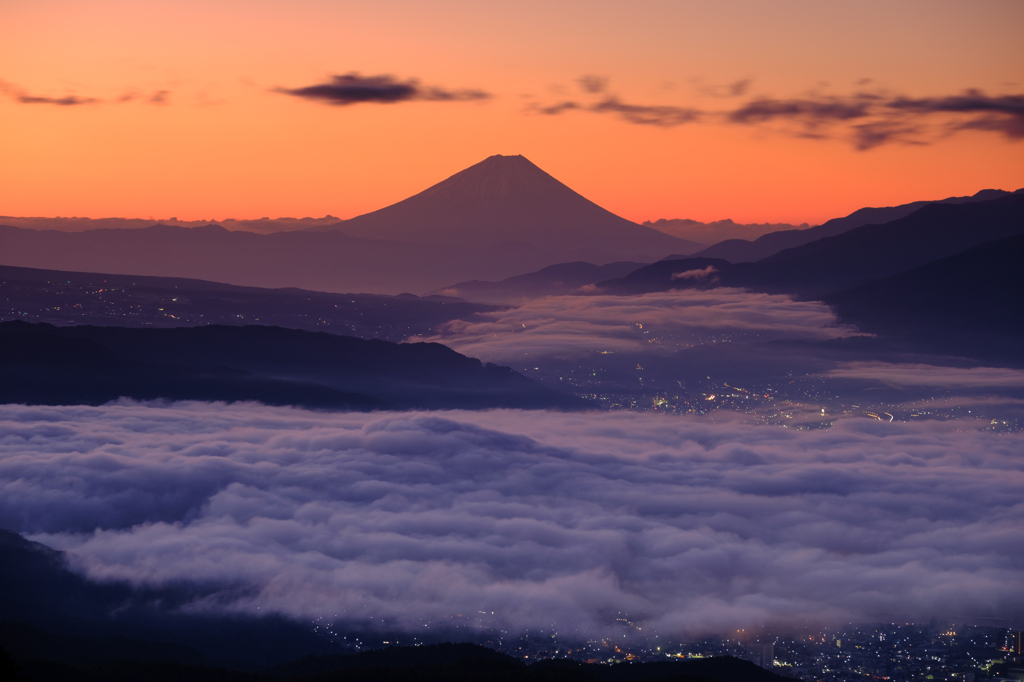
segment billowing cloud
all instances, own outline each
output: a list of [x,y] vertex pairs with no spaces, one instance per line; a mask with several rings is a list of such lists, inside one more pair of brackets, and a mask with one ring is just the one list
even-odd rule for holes
[[700,343],[713,332],[745,333],[753,340],[767,340],[775,338],[822,339],[853,335],[855,330],[839,323],[829,308],[820,302],[794,300],[788,296],[754,293],[739,289],[717,288],[708,291],[682,290],[631,296],[592,295],[588,296],[557,296],[531,300],[516,308],[482,314],[472,321],[457,320],[443,325],[437,335],[427,340],[442,342],[463,354],[491,361],[507,362],[540,356],[562,357],[591,352],[672,352],[683,346]]
[[529,412],[334,414],[247,405],[122,403],[100,407],[0,407],[0,524],[73,554],[77,568],[95,579],[117,579],[153,587],[199,583],[208,595],[188,608],[337,619],[419,630],[461,613],[469,623],[514,630],[537,625],[584,637],[608,633],[621,615],[642,622],[645,632],[674,633],[852,619],[929,617],[936,612],[1019,621],[1024,615],[1024,459],[1024,434],[972,431],[955,422],[904,424],[852,419],[826,430],[804,431],[626,412],[569,414]]
[[332,76],[328,82],[294,89],[284,88],[276,88],[276,92],[321,102],[335,106],[343,106],[371,102],[389,104],[410,101],[469,101],[489,99],[491,95],[484,91],[476,89],[466,89],[452,90],[430,86],[422,86],[417,79],[399,80],[390,75],[364,76],[354,72],[348,74]]

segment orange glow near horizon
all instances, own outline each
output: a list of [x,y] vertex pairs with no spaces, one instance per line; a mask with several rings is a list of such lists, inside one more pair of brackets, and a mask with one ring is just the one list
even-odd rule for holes
[[[989,130],[954,131],[955,115],[899,120],[899,126],[929,128],[862,151],[849,142],[850,122],[811,130],[780,121],[746,125],[728,121],[726,113],[758,98],[829,100],[864,92],[921,99],[957,96],[973,88],[991,97],[1024,94],[1024,4],[1008,1],[978,5],[943,1],[843,5],[806,0],[771,3],[737,0],[713,4],[675,1],[525,3],[264,1],[259,2],[11,0],[0,9],[0,215],[207,219],[358,215],[403,199],[492,154],[521,154],[592,201],[630,219],[687,218],[710,221],[818,223],[867,205],[887,205],[1024,186],[1024,138]],[[324,83],[332,74],[355,73],[417,80],[426,88],[483,90],[492,98],[473,101],[412,101],[334,106],[273,91]],[[629,122],[622,115],[579,110],[611,95],[627,105],[699,109],[701,120],[669,127]],[[586,93],[576,81],[588,73],[609,79],[604,94]],[[559,115],[542,115],[535,109],[568,101],[580,105]],[[22,99],[70,97],[99,100],[70,106]]]

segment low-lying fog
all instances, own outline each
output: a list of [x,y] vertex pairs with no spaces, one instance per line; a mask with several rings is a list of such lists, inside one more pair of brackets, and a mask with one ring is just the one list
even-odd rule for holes
[[993,428],[1014,430],[1024,426],[1021,417],[1024,398],[1024,369],[983,366],[969,359],[928,354],[903,342],[875,338],[839,321],[826,304],[729,288],[683,290],[632,296],[587,295],[546,297],[527,301],[521,305],[443,324],[431,339],[468,355],[509,366],[549,386],[590,398],[601,406],[691,414],[744,413],[750,422],[822,427],[845,415],[890,420],[929,418],[984,417]]

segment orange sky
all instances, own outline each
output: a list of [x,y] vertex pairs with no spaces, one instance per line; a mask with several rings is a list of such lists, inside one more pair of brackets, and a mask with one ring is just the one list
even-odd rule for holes
[[[0,13],[0,215],[205,219],[357,215],[404,198],[493,153],[523,154],[571,187],[618,214],[637,221],[673,216],[707,220],[819,222],[857,208],[1024,186],[1024,113],[1012,114],[1013,96],[1024,96],[1024,4],[1016,0],[969,2],[680,1],[618,2],[340,2],[333,0],[132,0],[4,0]],[[332,75],[349,73],[417,80],[423,89],[486,91],[485,100],[373,102],[338,106],[274,91],[327,83]],[[869,118],[778,116],[766,122],[732,123],[728,115],[759,99],[849,106],[858,92],[879,102]],[[696,121],[672,125],[631,122],[620,111],[595,112],[587,108],[604,101],[663,110],[634,110],[634,117],[664,119],[685,108],[700,111]],[[961,94],[975,88],[985,102],[1002,102],[997,111],[935,112],[932,104]],[[856,126],[868,123],[888,132],[891,140],[863,151],[851,140]],[[608,79],[603,92],[587,93],[576,81],[586,74]],[[578,107],[553,116],[536,110],[569,101]],[[900,99],[918,102],[909,111],[887,105]],[[729,84],[750,81],[729,97]],[[56,104],[72,96],[81,104]]]

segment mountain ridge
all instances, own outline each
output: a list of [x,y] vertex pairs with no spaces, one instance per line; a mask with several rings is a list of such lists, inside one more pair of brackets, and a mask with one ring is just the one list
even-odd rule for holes
[[[864,225],[839,234],[785,250],[757,262],[732,264],[723,259],[710,259],[698,256],[658,262],[640,269],[623,278],[601,282],[597,285],[611,293],[639,293],[716,285],[742,287],[770,293],[784,293],[810,298],[853,287],[862,282],[895,275],[988,242],[1024,233],[1024,193],[1013,193],[998,199],[956,204],[931,203],[904,217],[881,225]],[[679,273],[703,271],[713,267],[702,276],[679,277]]]
[[769,233],[754,240],[732,239],[724,240],[690,255],[711,258],[720,258],[734,263],[759,261],[786,249],[793,248],[827,237],[831,237],[868,224],[884,224],[907,216],[928,205],[935,204],[961,204],[987,201],[1024,192],[1024,188],[1011,192],[1001,190],[983,189],[973,195],[934,200],[918,201],[891,207],[864,207],[842,217],[832,219],[820,225],[804,229],[783,230]]

